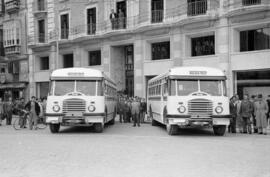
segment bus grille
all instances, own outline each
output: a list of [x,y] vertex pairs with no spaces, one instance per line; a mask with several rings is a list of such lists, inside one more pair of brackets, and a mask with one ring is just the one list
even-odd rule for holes
[[192,115],[212,115],[213,108],[213,104],[212,101],[205,99],[193,99],[188,102],[188,113]]
[[68,100],[64,100],[63,103],[63,113],[76,112],[85,112],[86,102],[84,100],[80,99],[66,99]]

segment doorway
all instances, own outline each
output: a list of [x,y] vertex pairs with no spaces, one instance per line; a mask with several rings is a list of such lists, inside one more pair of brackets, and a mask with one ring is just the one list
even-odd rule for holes
[[127,11],[126,6],[127,8],[126,4],[126,0],[122,1],[120,1],[116,3],[116,12],[118,16],[118,29],[121,29],[126,28],[126,23]]

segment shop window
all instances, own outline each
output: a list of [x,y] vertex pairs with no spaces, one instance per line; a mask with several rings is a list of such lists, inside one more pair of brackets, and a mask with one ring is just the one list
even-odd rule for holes
[[40,57],[40,70],[49,70],[49,57],[47,56],[45,57]]
[[89,66],[101,65],[101,51],[99,50],[97,51],[90,51],[89,54]]
[[212,36],[208,36],[193,38],[191,38],[191,43],[192,47],[191,48],[192,51],[191,52],[192,56],[197,56],[210,55],[214,55],[215,53],[215,37],[213,34]]
[[63,55],[63,68],[68,68],[73,67],[73,54],[67,54]]
[[270,28],[262,28],[258,29],[245,31],[241,31],[240,34],[240,51],[242,52],[249,51],[260,50],[269,49],[270,47]]
[[164,42],[156,43],[152,43],[152,60],[170,59],[170,42],[168,41]]

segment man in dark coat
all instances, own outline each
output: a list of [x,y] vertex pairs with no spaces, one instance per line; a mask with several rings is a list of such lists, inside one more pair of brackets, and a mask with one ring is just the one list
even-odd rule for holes
[[251,126],[250,119],[252,115],[253,107],[252,103],[249,101],[248,96],[249,95],[245,94],[240,106],[240,114],[243,120],[243,133],[247,133],[251,134],[252,133],[251,130]]
[[6,125],[11,125],[12,121],[13,109],[13,104],[12,99],[13,98],[9,97],[8,100],[4,105],[4,110],[6,117]]
[[232,117],[230,123],[230,124],[228,128],[230,133],[236,133],[236,123],[237,111],[236,98],[234,95],[230,100],[230,106],[229,104],[230,108],[230,113]]
[[115,29],[117,29],[117,24],[118,18],[117,13],[114,12],[114,9],[111,10],[110,19],[113,31]]
[[36,97],[34,96],[32,96],[30,101],[25,105],[25,109],[26,109],[30,112],[29,117],[30,118],[29,123],[29,129],[32,130],[33,128],[33,123],[34,125],[34,129],[38,129],[37,128],[38,115],[40,114],[40,107],[38,103],[36,101]]

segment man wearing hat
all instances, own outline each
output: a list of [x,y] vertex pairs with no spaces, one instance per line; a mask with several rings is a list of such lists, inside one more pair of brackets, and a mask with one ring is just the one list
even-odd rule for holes
[[266,114],[267,114],[269,109],[267,104],[264,100],[263,102],[262,94],[260,94],[258,95],[258,99],[254,104],[254,110],[256,118],[257,125],[258,129],[258,133],[261,134],[265,134],[265,135],[267,134],[266,130],[267,126],[267,119]]

